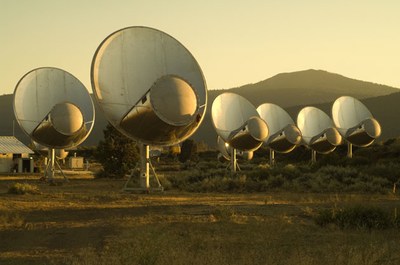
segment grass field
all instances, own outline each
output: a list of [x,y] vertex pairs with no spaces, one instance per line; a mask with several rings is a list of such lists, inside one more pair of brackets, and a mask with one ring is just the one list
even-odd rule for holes
[[[359,205],[377,206],[395,215],[400,205],[400,197],[389,194],[366,194],[334,193],[329,194],[315,193],[290,193],[281,191],[241,194],[188,193],[175,191],[149,194],[134,194],[122,192],[123,180],[76,178],[60,186],[53,186],[32,178],[21,180],[2,178],[0,182],[0,264],[146,264],[338,264],[400,264],[400,230],[396,228],[379,230],[353,229],[341,229],[334,225],[322,227],[315,223],[315,217],[321,209]],[[8,188],[15,182],[34,184],[39,188],[39,193],[22,195],[8,194]]]

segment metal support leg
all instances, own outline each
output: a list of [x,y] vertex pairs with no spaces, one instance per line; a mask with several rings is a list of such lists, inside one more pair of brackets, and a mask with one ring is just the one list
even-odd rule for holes
[[235,148],[232,149],[231,160],[231,171],[232,173],[236,173],[237,169],[237,158],[236,153],[237,153]]
[[273,167],[275,166],[275,155],[274,150],[270,149],[269,148],[270,154],[270,159],[269,163],[270,161],[270,166]]
[[140,147],[141,164],[140,171],[140,187],[148,191],[149,191],[150,186],[149,177],[150,173],[149,160],[150,159],[149,154],[149,146],[147,145],[141,144]]
[[48,163],[46,168],[46,172],[45,176],[48,178],[46,178],[49,182],[53,182],[54,180],[55,171],[54,169],[55,151],[55,149],[51,148],[53,149],[49,149],[48,156]]
[[55,162],[60,172],[64,178],[65,181],[68,182],[69,182],[69,180],[65,175],[62,169],[61,168],[61,167],[57,160],[55,160]]
[[352,144],[350,143],[348,143],[348,149],[347,156],[348,158],[352,158],[353,156]]
[[316,156],[317,154],[315,150],[312,150],[311,162],[312,164],[316,163]]
[[[139,187],[128,187],[129,184],[134,176],[135,170],[132,171],[132,173],[126,182],[123,189],[125,191],[144,191],[148,193],[152,190],[160,191],[164,190],[161,184],[153,166],[150,159],[149,152],[149,146],[141,143],[140,148],[140,166]],[[153,188],[150,185],[150,169],[159,187]]]
[[53,149],[49,149],[48,156],[48,158],[46,168],[44,174],[44,179],[50,182],[51,183],[52,183],[56,180],[54,180],[56,167],[57,165],[57,167],[64,178],[65,182],[69,182],[68,178],[65,175],[61,167],[56,159],[55,154],[55,149],[51,148]]

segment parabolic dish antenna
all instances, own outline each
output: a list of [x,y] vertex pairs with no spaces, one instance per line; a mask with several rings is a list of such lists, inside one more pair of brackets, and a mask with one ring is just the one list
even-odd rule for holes
[[182,44],[169,35],[156,29],[145,27],[129,27],[117,31],[108,36],[100,45],[94,55],[91,70],[91,82],[95,97],[109,122],[118,130],[127,136],[143,144],[141,174],[142,178],[141,187],[149,190],[149,166],[148,145],[166,146],[178,144],[193,134],[202,122],[206,110],[207,96],[206,83],[201,69],[194,57]]
[[87,90],[84,86],[76,77],[65,71],[57,68],[47,67],[32,70],[23,76],[18,83],[14,92],[14,104],[13,104],[15,116],[21,128],[34,142],[47,147],[52,150],[48,167],[50,171],[50,178],[54,177],[54,162],[55,158],[54,149],[59,149],[70,148],[78,145],[86,139],[93,127],[95,115],[93,102]]
[[246,151],[253,151],[257,149],[262,145],[263,141],[268,135],[268,129],[267,125],[260,117],[254,106],[246,99],[239,95],[232,93],[223,93],[214,100],[211,112],[213,125],[218,135],[233,148]]
[[[342,138],[337,130],[334,125],[330,117],[326,113],[319,109],[314,107],[305,107],[298,113],[297,120],[297,125],[300,130],[302,134],[302,138],[305,145],[309,147],[314,151],[319,153],[326,154],[331,152],[335,150],[336,146],[340,145],[342,141]],[[313,161],[315,161],[315,154],[313,151]]]
[[262,144],[264,139],[268,137],[268,126],[260,117],[255,107],[246,99],[234,93],[224,93],[215,98],[213,103],[211,113],[213,125],[217,133],[222,139],[226,143],[233,148],[232,161],[233,161],[232,170],[236,172],[236,149],[242,151],[256,151]]
[[14,111],[17,121],[24,132],[33,140],[41,145],[51,148],[56,148],[60,149],[73,147],[78,145],[86,139],[93,127],[94,121],[94,106],[90,96],[87,90],[79,80],[69,73],[60,69],[48,67],[34,69],[21,78],[16,87],[14,93]]
[[190,52],[179,42],[168,34],[152,28],[144,27],[128,27],[115,32],[108,36],[99,46],[93,58],[91,72],[91,80],[94,93],[99,104],[109,122],[120,131],[131,138],[147,145],[173,145],[181,142],[193,134],[200,124],[206,110],[207,94],[206,83],[200,67]]
[[256,109],[262,119],[267,123],[269,131],[269,135],[264,141],[265,145],[267,145],[270,149],[270,164],[275,165],[274,152],[285,153],[291,152],[301,141],[301,133],[288,113],[284,109],[277,105],[269,103],[266,103],[261,105]]
[[381,127],[377,120],[373,118],[373,116],[366,106],[358,100],[352,97],[346,96],[342,96],[335,101],[332,107],[332,117],[335,125],[342,136],[344,138],[352,145],[363,147],[367,146],[373,143],[376,138],[380,136],[381,132]]

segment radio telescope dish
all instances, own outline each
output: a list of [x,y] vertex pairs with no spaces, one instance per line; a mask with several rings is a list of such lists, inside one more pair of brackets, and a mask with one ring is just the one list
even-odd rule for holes
[[255,107],[246,99],[234,93],[223,93],[216,98],[213,103],[211,113],[213,125],[218,135],[225,142],[231,146],[233,150],[232,155],[232,170],[236,172],[236,149],[242,151],[255,151],[262,145],[263,141],[268,135],[268,126],[260,117]]
[[14,92],[14,104],[13,104],[15,116],[21,128],[34,142],[47,147],[52,150],[48,167],[50,174],[50,180],[54,175],[54,168],[55,154],[54,149],[59,149],[70,148],[78,145],[86,139],[93,127],[95,115],[93,102],[87,90],[84,86],[76,77],[65,71],[57,68],[49,67],[44,67],[32,70],[23,76],[18,83]]
[[381,132],[381,127],[377,120],[373,118],[373,116],[366,106],[358,100],[352,97],[346,96],[342,96],[335,101],[332,107],[332,115],[333,121],[339,132],[349,143],[356,146],[365,147],[373,143],[376,138],[380,136]]
[[262,145],[263,141],[268,135],[268,126],[260,117],[255,107],[246,99],[234,93],[223,93],[214,100],[212,107],[212,121],[217,134],[226,142],[235,149],[247,151],[253,151],[257,149]]
[[174,145],[184,140],[194,133],[202,121],[206,109],[207,95],[206,83],[200,67],[190,52],[180,43],[168,34],[152,28],[142,27],[128,27],[115,32],[108,36],[99,46],[93,58],[91,72],[91,80],[94,93],[101,108],[109,122],[120,131],[131,138],[147,145]]
[[292,151],[301,141],[301,133],[288,113],[284,109],[277,105],[269,103],[266,103],[261,105],[256,109],[262,119],[267,123],[269,131],[269,135],[265,140],[264,138],[264,143],[269,147],[270,151],[270,165],[275,165],[274,153],[275,151],[281,153],[288,153]]
[[78,145],[86,139],[93,127],[94,121],[94,106],[90,96],[87,90],[79,80],[69,73],[60,69],[48,67],[34,69],[21,78],[16,87],[14,93],[14,112],[17,120],[22,130],[36,142],[47,147],[52,148],[60,149],[73,147]]
[[[335,150],[336,146],[340,145],[342,141],[342,138],[337,130],[334,125],[330,117],[326,113],[319,109],[314,107],[305,107],[298,113],[297,120],[297,125],[300,130],[302,134],[302,138],[305,145],[309,147],[314,151],[322,154],[326,154],[331,152]],[[315,160],[315,154],[313,151],[313,160]]]
[[183,141],[193,134],[202,122],[206,110],[207,98],[207,92],[206,83],[201,69],[194,57],[182,44],[169,35],[156,29],[138,26],[121,29],[111,34],[99,45],[93,57],[91,71],[91,82],[95,97],[109,122],[118,130],[127,136],[143,144],[142,158],[148,161],[142,161],[141,174],[147,183],[140,183],[143,188],[149,189],[149,170],[148,145],[169,146],[177,144]]

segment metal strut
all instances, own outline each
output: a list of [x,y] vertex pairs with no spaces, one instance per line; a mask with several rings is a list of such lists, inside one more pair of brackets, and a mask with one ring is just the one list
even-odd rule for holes
[[46,169],[44,173],[44,179],[50,181],[48,182],[52,183],[54,182],[55,170],[56,165],[58,169],[59,170],[63,177],[66,182],[69,182],[69,180],[65,175],[60,165],[56,159],[55,156],[55,150],[56,149],[52,148],[50,149],[49,150],[48,157],[48,161],[46,167]]
[[273,167],[275,166],[275,154],[274,149],[273,151],[270,147],[269,151],[270,155],[269,159],[270,157],[270,166]]
[[317,153],[315,150],[311,150],[311,164],[312,164],[316,163],[316,159]]
[[350,143],[348,143],[348,149],[347,156],[348,158],[352,158],[353,156],[353,151],[352,144]]
[[[149,146],[141,143],[140,148],[140,158],[141,156],[140,166],[139,187],[129,187],[129,185],[133,179],[137,168],[138,164],[136,165],[128,179],[125,184],[123,190],[126,191],[144,191],[148,193],[151,191],[163,191],[164,189],[160,182],[158,177],[152,164],[149,154]],[[156,181],[158,186],[153,188],[150,185],[150,168],[152,173],[152,174]]]
[[232,148],[231,158],[230,163],[228,167],[232,168],[231,169],[231,173],[234,174],[239,170],[239,171],[241,170],[239,164],[237,160],[237,150],[234,148]]

